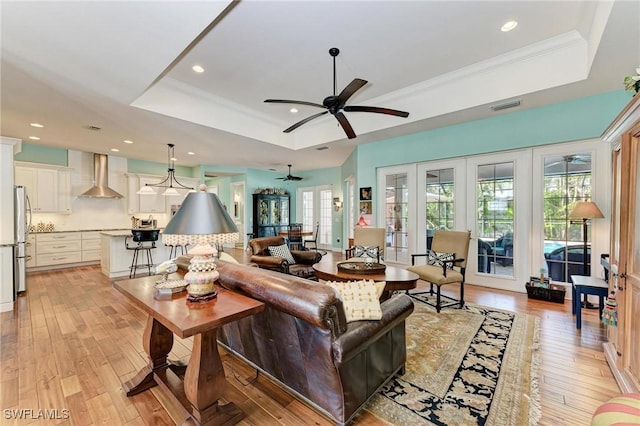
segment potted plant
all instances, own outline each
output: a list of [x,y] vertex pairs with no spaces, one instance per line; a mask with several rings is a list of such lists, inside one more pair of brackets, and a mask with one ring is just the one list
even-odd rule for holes
[[630,91],[632,91],[636,93],[640,92],[640,67],[636,68],[636,75],[632,76],[626,76],[624,80],[625,90]]

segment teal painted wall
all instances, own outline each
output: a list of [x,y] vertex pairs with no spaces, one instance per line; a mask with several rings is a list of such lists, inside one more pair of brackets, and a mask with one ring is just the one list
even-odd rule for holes
[[34,145],[26,143],[22,143],[22,151],[14,156],[14,161],[20,161],[56,165],[68,167],[68,150],[66,149]]

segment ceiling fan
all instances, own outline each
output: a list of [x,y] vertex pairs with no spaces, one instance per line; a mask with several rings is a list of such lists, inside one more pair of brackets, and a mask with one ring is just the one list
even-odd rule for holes
[[366,80],[356,78],[344,88],[340,94],[336,96],[336,57],[339,53],[339,49],[334,47],[329,50],[329,54],[333,57],[333,95],[325,98],[321,104],[304,101],[273,99],[268,99],[263,102],[270,103],[285,103],[305,105],[326,109],[325,111],[312,115],[294,124],[290,127],[284,130],[284,133],[288,133],[296,129],[306,123],[325,114],[330,113],[336,117],[349,139],[355,138],[356,134],[350,124],[343,112],[367,112],[391,115],[405,118],[409,116],[408,112],[385,108],[366,106],[349,106],[345,105],[347,101],[354,93],[367,84]]
[[575,155],[567,155],[562,157],[562,159],[545,165],[545,167],[552,167],[561,164],[565,164],[567,165],[572,164],[576,165],[591,164],[591,155],[585,155],[577,154]]
[[284,177],[276,178],[284,181],[300,181],[304,179],[301,177],[291,175],[291,166],[289,163],[288,167],[289,171],[288,175]]

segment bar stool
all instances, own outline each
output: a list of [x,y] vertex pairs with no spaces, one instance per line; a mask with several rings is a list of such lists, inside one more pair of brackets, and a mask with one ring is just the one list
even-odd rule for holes
[[169,259],[173,259],[178,257],[178,250],[180,250],[181,254],[182,255],[186,255],[187,251],[188,244],[182,245],[177,245],[165,244],[165,246],[170,247],[170,252]]
[[[155,229],[132,229],[132,235],[125,238],[125,246],[127,250],[134,250],[130,271],[129,278],[134,278],[138,268],[147,268],[149,277],[151,274],[151,268],[154,266],[152,257],[151,250],[156,248],[155,242],[158,240],[159,230]],[[139,255],[140,251],[144,251],[143,258],[146,254],[146,263],[140,263]],[[131,237],[132,242],[128,241]]]

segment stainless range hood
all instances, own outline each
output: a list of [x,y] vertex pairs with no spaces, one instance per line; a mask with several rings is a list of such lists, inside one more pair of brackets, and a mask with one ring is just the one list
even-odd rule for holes
[[94,153],[94,186],[78,196],[82,198],[113,198],[118,199],[123,197],[120,193],[108,187],[108,160],[107,155]]

